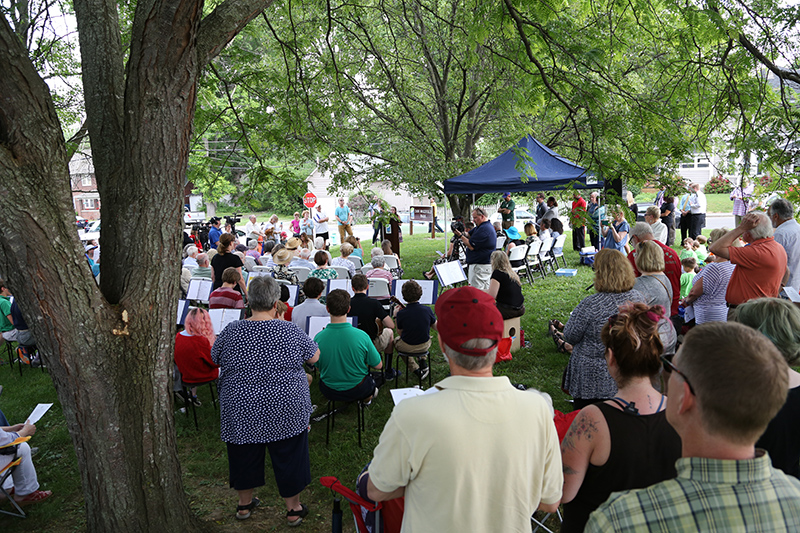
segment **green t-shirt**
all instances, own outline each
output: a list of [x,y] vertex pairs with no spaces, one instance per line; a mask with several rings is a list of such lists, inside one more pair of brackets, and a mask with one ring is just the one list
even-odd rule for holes
[[688,296],[693,284],[693,280],[696,274],[697,273],[691,272],[684,272],[680,278],[680,297],[684,298]]
[[511,213],[505,214],[507,213],[501,213],[503,221],[508,221],[513,222],[514,220],[515,203],[512,199],[507,201],[502,201],[500,205],[500,209],[509,209]]
[[0,332],[7,332],[13,330],[14,328],[13,324],[9,321],[8,316],[11,312],[11,306],[12,304],[10,298],[4,296],[0,296]]
[[320,371],[320,379],[329,387],[338,391],[347,391],[357,386],[367,374],[369,366],[375,367],[382,362],[381,356],[376,349],[368,334],[361,330],[353,327],[350,323],[331,323],[315,336],[315,341],[318,345],[320,350],[320,358],[316,365]]

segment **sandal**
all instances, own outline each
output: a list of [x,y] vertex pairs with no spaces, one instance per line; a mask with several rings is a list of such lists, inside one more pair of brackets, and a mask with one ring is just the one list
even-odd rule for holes
[[556,329],[556,330],[563,331],[564,327],[565,327],[563,323],[556,319],[551,319],[548,324]]
[[556,339],[557,352],[561,353],[568,354],[572,353],[566,348],[567,342],[562,338],[558,338],[560,339]]
[[[236,514],[236,518],[240,520],[244,520],[250,518],[253,509],[255,509],[260,503],[260,499],[253,497],[250,503],[246,505],[237,505]],[[247,511],[243,515],[240,511]]]
[[45,491],[37,490],[19,499],[15,498],[15,502],[19,505],[26,505],[40,502],[52,496],[52,491]]
[[549,325],[549,332],[555,342],[558,343],[558,340],[563,338],[563,333],[557,330],[553,324]]
[[297,511],[296,510],[288,511],[286,515],[287,519],[294,517],[298,517],[294,520],[289,520],[287,524],[291,527],[299,526],[302,522],[304,517],[308,515],[309,511],[305,504],[301,504],[301,510]]

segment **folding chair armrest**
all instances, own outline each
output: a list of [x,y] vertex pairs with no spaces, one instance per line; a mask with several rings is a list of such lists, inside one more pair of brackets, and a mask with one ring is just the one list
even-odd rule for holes
[[22,459],[22,457],[18,457],[17,459],[11,462],[1,469],[0,470],[0,476],[1,476],[7,471],[17,466],[21,463]]
[[0,449],[18,445],[23,443],[26,442],[31,439],[31,436],[28,436],[24,437],[19,437],[12,442],[9,443],[5,445],[0,446]]

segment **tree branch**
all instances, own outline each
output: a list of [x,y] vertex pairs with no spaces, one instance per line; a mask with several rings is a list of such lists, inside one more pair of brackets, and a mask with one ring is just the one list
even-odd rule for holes
[[198,67],[201,71],[248,23],[272,4],[274,0],[227,0],[221,4],[211,13],[201,20],[197,41]]

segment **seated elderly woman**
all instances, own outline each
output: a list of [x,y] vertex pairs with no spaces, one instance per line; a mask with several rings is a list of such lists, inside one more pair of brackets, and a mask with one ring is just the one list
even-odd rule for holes
[[[737,306],[734,316],[735,321],[754,328],[770,339],[786,360],[789,365],[796,366],[800,360],[800,309],[789,301],[776,298],[758,298]],[[765,432],[756,443],[756,447],[767,451],[772,461],[773,466],[794,477],[800,477],[800,415],[800,374],[789,367],[788,372],[789,390],[787,400],[781,409],[770,422]]]
[[292,271],[288,265],[293,261],[294,253],[285,247],[274,254],[273,259],[275,265],[272,270],[273,277],[276,279],[288,280],[291,285],[298,285],[299,281],[296,273]]
[[[637,251],[635,257],[636,266],[642,275],[636,278],[634,289],[640,292],[645,299],[645,303],[649,306],[660,306],[664,308],[666,315],[670,309],[673,297],[672,286],[664,271],[665,266],[664,253],[660,246],[653,241],[640,241],[637,245]],[[665,354],[674,354],[677,341],[677,334],[673,325],[668,316],[664,316],[659,324],[659,331]]]
[[259,242],[255,239],[250,239],[247,244],[248,249],[245,253],[245,255],[251,257],[255,260],[256,264],[260,264],[260,260],[261,256],[257,249],[259,246]]
[[[14,501],[21,506],[40,502],[52,496],[52,491],[45,491],[39,490],[39,484],[36,471],[32,459],[31,448],[27,441],[16,445],[16,457],[14,452],[7,454],[0,454],[0,469],[5,469],[7,465],[18,458],[21,462],[13,471],[9,480],[7,480],[6,490],[13,494]],[[0,451],[4,452],[12,450],[11,444],[20,438],[31,437],[36,433],[36,426],[27,422],[9,426],[0,426],[0,447]],[[0,417],[6,424],[5,416],[0,413]]]
[[347,258],[353,253],[353,246],[347,242],[343,242],[340,247],[340,252],[341,256],[333,259],[331,266],[340,266],[348,269],[350,279],[356,274],[355,264]]
[[619,250],[604,248],[595,255],[595,268],[594,287],[597,292],[583,299],[573,311],[562,333],[556,331],[558,325],[550,325],[550,331],[560,352],[572,352],[563,379],[563,386],[574,399],[574,408],[579,409],[596,402],[612,398],[617,393],[617,385],[609,373],[604,356],[605,348],[601,339],[601,330],[607,319],[617,312],[619,306],[629,302],[644,302],[643,296],[633,288],[636,280],[631,264]]
[[320,354],[317,346],[296,324],[277,319],[277,304],[280,294],[278,283],[272,277],[262,276],[253,279],[250,284],[250,303],[252,315],[249,319],[231,322],[220,334],[211,351],[212,361],[220,366],[219,391],[221,426],[221,437],[227,446],[230,486],[238,491],[239,501],[236,512],[237,519],[247,519],[260,502],[253,495],[254,488],[265,485],[265,450],[269,451],[278,490],[286,505],[288,525],[298,525],[308,513],[307,507],[300,502],[300,493],[311,481],[308,441],[309,418],[312,410],[308,384],[303,365],[316,363]]
[[328,264],[329,258],[329,254],[323,250],[319,250],[314,255],[314,261],[317,267],[309,273],[309,278],[328,279],[337,279],[338,275],[335,269],[330,268]]
[[565,506],[561,533],[582,532],[590,514],[614,492],[642,488],[676,476],[675,462],[681,455],[681,439],[666,419],[666,397],[653,387],[652,381],[658,378],[661,367],[660,357],[663,349],[658,330],[664,312],[661,307],[637,303],[624,305],[602,325],[601,339],[605,347],[604,357],[609,373],[617,384],[617,393],[613,399],[585,407],[574,420],[561,445],[564,479],[562,502]]
[[504,320],[521,316],[525,313],[524,298],[522,293],[520,280],[518,276],[512,269],[508,257],[505,252],[497,250],[491,254],[492,272],[488,294],[496,299],[496,305]]
[[379,278],[384,279],[391,284],[393,280],[392,272],[386,268],[385,257],[381,254],[375,254],[372,256],[371,265],[373,268],[366,273],[366,278]]
[[[713,321],[727,321],[728,308],[725,297],[730,279],[735,267],[728,259],[720,256],[713,255],[706,258],[706,264],[697,275],[693,277],[690,293],[680,302],[684,307],[692,306],[694,313],[695,325]],[[722,228],[711,230],[709,243],[713,243],[729,231]],[[741,241],[737,240],[732,245],[738,247],[742,245]]]

